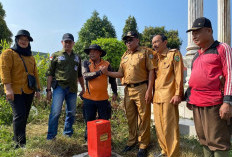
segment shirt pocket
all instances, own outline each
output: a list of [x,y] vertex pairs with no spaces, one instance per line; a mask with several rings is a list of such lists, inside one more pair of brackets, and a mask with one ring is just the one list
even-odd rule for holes
[[163,74],[167,74],[170,68],[171,68],[171,64],[167,62],[163,62],[165,63],[162,63],[161,67],[161,71]]
[[121,64],[122,63],[123,64],[127,63],[129,59],[127,55],[126,57],[122,58]]
[[58,70],[65,70],[65,67],[69,65],[66,65],[66,61],[64,60],[58,60],[57,62],[57,66]]
[[144,67],[145,65],[146,58],[145,54],[134,54],[137,56],[133,57],[133,61],[132,61],[131,65],[135,66]]

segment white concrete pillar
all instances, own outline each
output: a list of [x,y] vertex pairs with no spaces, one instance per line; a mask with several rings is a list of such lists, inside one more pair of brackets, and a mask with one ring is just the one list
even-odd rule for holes
[[[195,19],[203,16],[203,0],[188,0],[188,29],[190,29],[191,28],[193,23]],[[188,45],[186,49],[187,51],[186,56],[184,58],[184,64],[187,69],[186,86],[188,86],[188,81],[190,77],[191,71],[191,63],[194,56],[196,52],[199,47],[193,43],[192,37],[192,33],[190,31],[188,34]]]
[[230,0],[218,0],[218,41],[226,43],[229,45],[231,45],[231,19]]

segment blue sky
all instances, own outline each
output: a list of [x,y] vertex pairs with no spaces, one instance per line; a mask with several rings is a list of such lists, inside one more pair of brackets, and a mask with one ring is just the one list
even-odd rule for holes
[[[78,38],[78,33],[87,19],[91,17],[93,11],[96,10],[101,18],[106,15],[115,28],[118,39],[121,39],[122,31],[126,20],[130,14],[136,18],[139,32],[142,32],[146,26],[164,26],[168,30],[172,29],[179,31],[179,35],[183,43],[181,47],[181,51],[183,55],[186,53],[187,41],[187,36],[186,32],[188,23],[188,0],[0,0],[6,13],[5,19],[9,28],[12,32],[14,36],[19,29],[28,29],[35,41],[31,43],[33,51],[47,52],[52,53],[63,48],[60,42],[63,34],[68,32],[73,34],[75,38],[75,42]],[[217,37],[217,0],[204,0],[204,16],[209,18],[212,22],[215,40]]]

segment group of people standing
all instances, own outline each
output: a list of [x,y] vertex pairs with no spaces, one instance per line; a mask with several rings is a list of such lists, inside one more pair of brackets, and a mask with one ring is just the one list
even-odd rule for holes
[[[75,120],[77,92],[77,83],[79,82],[82,88],[80,95],[83,100],[83,116],[86,123],[97,118],[109,120],[111,117],[111,107],[107,90],[109,81],[113,92],[112,101],[116,100],[117,96],[117,87],[115,78],[121,78],[121,82],[125,87],[124,105],[128,122],[129,133],[128,141],[122,152],[127,152],[133,149],[138,143],[138,157],[146,157],[150,139],[151,102],[153,104],[155,125],[157,138],[162,151],[154,156],[159,157],[165,156],[172,157],[180,157],[179,120],[178,104],[185,99],[187,103],[187,107],[193,111],[195,125],[198,138],[203,147],[205,157],[229,157],[230,141],[230,125],[232,98],[232,53],[231,49],[227,44],[218,42],[213,39],[211,21],[204,17],[195,19],[191,29],[186,32],[192,32],[194,43],[201,48],[197,51],[192,63],[192,72],[189,82],[189,86],[184,97],[183,78],[183,60],[180,51],[176,49],[169,49],[167,46],[167,37],[163,34],[158,34],[154,35],[151,42],[153,50],[145,47],[140,46],[138,35],[134,32],[130,31],[123,37],[127,50],[121,58],[121,61],[118,72],[114,72],[111,67],[109,62],[102,59],[107,53],[98,45],[91,45],[83,51],[89,55],[89,60],[83,61],[84,72],[82,73],[82,65],[80,57],[72,50],[74,43],[74,39],[73,35],[68,33],[64,34],[61,42],[63,46],[62,50],[53,54],[50,58],[50,64],[47,73],[47,99],[52,101],[51,111],[49,116],[47,140],[54,140],[57,134],[58,122],[64,100],[66,103],[66,115],[63,134],[66,136],[71,137],[73,133],[73,124]],[[38,76],[35,60],[32,55],[30,44],[33,40],[28,31],[24,30],[20,30],[15,38],[15,45],[11,48],[6,50],[1,54],[0,61],[0,67],[1,81],[4,85],[7,100],[10,102],[13,110],[13,117],[14,139],[16,143],[16,148],[24,147],[26,143],[25,129],[27,120],[34,94],[39,97],[40,86]],[[35,76],[36,80],[36,88],[32,89],[28,87],[28,74]],[[87,128],[86,126],[85,139],[87,142]]]

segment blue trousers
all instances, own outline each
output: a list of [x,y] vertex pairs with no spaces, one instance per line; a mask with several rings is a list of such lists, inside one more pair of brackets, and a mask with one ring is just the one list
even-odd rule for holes
[[50,115],[49,117],[48,130],[47,139],[50,140],[54,138],[57,134],[58,124],[59,118],[61,113],[62,107],[64,100],[66,101],[66,116],[65,121],[63,134],[69,136],[70,136],[73,134],[73,130],[72,126],[75,120],[76,106],[77,93],[73,93],[69,92],[69,88],[67,88],[63,89],[62,87],[58,86],[53,90],[53,97]]

